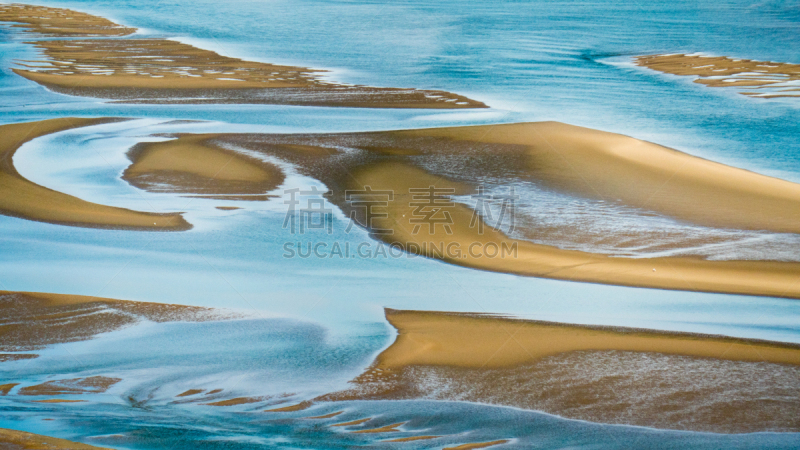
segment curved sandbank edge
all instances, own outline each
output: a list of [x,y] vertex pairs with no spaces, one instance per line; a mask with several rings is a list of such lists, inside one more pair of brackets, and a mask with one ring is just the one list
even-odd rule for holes
[[45,448],[55,450],[113,450],[105,447],[99,447],[72,441],[21,431],[3,428],[0,428],[0,444],[6,444],[14,446],[10,448],[31,449],[40,449]]
[[621,327],[580,325],[523,319],[490,314],[385,309],[386,320],[398,331],[395,341],[380,353],[365,371],[352,380],[347,389],[317,397],[315,401],[398,400],[465,401],[537,411],[585,421],[666,429],[721,433],[800,432],[800,405],[796,401],[796,381],[800,373],[800,344],[794,344],[712,335]]
[[38,137],[70,129],[125,120],[116,118],[58,118],[40,121],[0,125],[0,134],[2,138],[0,145],[0,214],[41,222],[79,227],[147,231],[183,231],[191,229],[192,225],[183,218],[182,213],[150,213],[92,203],[33,183],[19,174],[13,164],[13,155],[25,143]]

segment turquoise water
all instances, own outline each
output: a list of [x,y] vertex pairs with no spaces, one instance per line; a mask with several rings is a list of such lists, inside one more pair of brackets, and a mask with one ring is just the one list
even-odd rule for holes
[[[67,293],[227,308],[247,313],[249,320],[200,324],[144,324],[81,343],[52,346],[39,359],[1,364],[0,379],[30,383],[58,377],[118,374],[125,381],[83,404],[45,405],[0,396],[0,425],[117,448],[310,448],[391,447],[373,436],[349,434],[296,418],[346,409],[341,421],[379,415],[375,426],[409,420],[406,430],[453,436],[428,443],[432,448],[473,441],[513,438],[508,448],[797,448],[798,434],[715,435],[582,423],[530,411],[454,402],[353,402],[273,417],[246,406],[220,409],[170,403],[175,394],[194,387],[218,387],[239,395],[279,395],[290,391],[299,400],[341,388],[393,340],[393,330],[383,321],[383,308],[492,312],[542,320],[711,333],[800,343],[800,303],[790,300],[640,289],[536,279],[473,271],[419,258],[283,258],[283,242],[301,240],[377,245],[360,229],[345,233],[346,217],[334,210],[334,233],[297,238],[281,228],[286,209],[280,200],[237,204],[245,209],[226,213],[213,208],[224,202],[142,192],[119,180],[128,147],[161,132],[311,132],[350,131],[552,120],[627,134],[749,170],[800,182],[800,101],[749,99],[728,89],[710,89],[682,78],[650,72],[630,64],[630,55],[703,51],[710,54],[799,63],[800,8],[791,2],[457,2],[335,2],[294,0],[262,2],[101,1],[41,2],[95,13],[142,30],[136,36],[168,37],[242,58],[328,69],[332,80],[373,85],[446,89],[486,102],[492,109],[454,112],[222,105],[171,106],[125,105],[55,94],[8,71],[13,59],[34,56],[25,35],[0,25],[0,123],[68,116],[122,116],[137,120],[60,133],[27,143],[13,159],[21,174],[38,183],[94,202],[149,211],[184,211],[195,228],[185,233],[145,233],[71,228],[0,216],[0,289]],[[799,259],[800,247],[792,236],[737,235],[733,244],[716,255],[723,258],[747,248],[754,257]],[[624,212],[627,225],[653,231],[680,229],[682,233],[733,233],[729,230],[693,229],[673,221],[649,221]],[[548,217],[567,208],[575,200],[533,192]],[[322,185],[294,173],[282,188]],[[205,123],[169,124],[172,119],[198,119]],[[608,222],[586,223],[605,231]],[[132,397],[147,407],[134,407],[126,398]]]

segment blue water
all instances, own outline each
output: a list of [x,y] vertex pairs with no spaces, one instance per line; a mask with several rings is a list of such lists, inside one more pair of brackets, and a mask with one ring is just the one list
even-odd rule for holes
[[[125,105],[55,94],[10,72],[14,60],[35,57],[27,36],[0,25],[0,124],[65,116],[122,116],[139,120],[62,133],[28,143],[14,158],[20,173],[38,183],[98,203],[149,211],[184,211],[195,229],[184,233],[147,233],[71,228],[0,216],[0,289],[67,293],[228,308],[249,313],[250,320],[209,324],[146,324],[86,342],[53,346],[35,360],[2,364],[0,379],[30,383],[54,377],[119,374],[125,381],[102,396],[90,396],[85,404],[43,405],[0,397],[0,425],[118,448],[196,448],[347,448],[359,445],[382,447],[373,437],[343,433],[294,418],[346,408],[342,421],[380,414],[375,426],[412,419],[406,429],[454,437],[430,442],[431,447],[474,441],[512,438],[516,447],[679,448],[797,448],[796,434],[757,434],[733,437],[581,423],[532,412],[472,404],[439,402],[355,403],[319,406],[311,414],[293,413],[279,419],[241,407],[233,411],[173,404],[167,399],[188,388],[218,386],[238,395],[264,395],[292,391],[299,400],[341,388],[393,340],[393,330],[383,321],[383,308],[492,312],[560,322],[629,326],[800,342],[800,303],[790,300],[628,288],[527,278],[473,271],[419,258],[283,258],[283,242],[305,241],[377,245],[360,229],[345,233],[346,219],[336,210],[334,233],[297,237],[280,228],[286,211],[280,201],[238,204],[245,209],[226,213],[213,208],[225,202],[141,192],[117,178],[128,164],[124,154],[132,144],[165,131],[290,132],[352,131],[551,120],[627,134],[739,167],[800,183],[800,101],[755,99],[633,66],[629,56],[656,53],[701,52],[744,58],[800,63],[800,9],[794,1],[546,2],[341,2],[293,0],[264,2],[108,1],[32,2],[92,12],[141,30],[136,36],[168,37],[237,57],[330,70],[331,80],[372,85],[445,89],[486,102],[492,109],[469,111],[405,111],[253,105]],[[315,181],[294,174],[282,188],[315,186]],[[796,241],[781,241],[781,252],[800,258]],[[125,398],[150,399],[148,408],[134,408]],[[209,123],[169,125],[171,119],[199,119]],[[639,221],[643,228],[678,225]]]

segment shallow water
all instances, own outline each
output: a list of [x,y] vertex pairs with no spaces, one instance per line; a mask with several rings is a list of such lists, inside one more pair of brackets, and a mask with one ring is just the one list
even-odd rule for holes
[[[375,436],[350,434],[295,418],[346,409],[341,421],[380,414],[380,425],[412,419],[405,429],[458,436],[431,442],[431,446],[513,437],[510,447],[795,448],[797,434],[712,435],[582,423],[528,411],[453,402],[355,402],[273,417],[246,406],[227,408],[170,404],[174,395],[187,388],[216,386],[243,395],[278,395],[292,391],[299,400],[340,388],[392,341],[394,331],[383,321],[383,308],[494,312],[541,320],[699,332],[800,343],[800,303],[792,300],[628,288],[536,279],[474,271],[416,257],[284,258],[283,242],[374,243],[362,230],[345,231],[347,220],[334,208],[334,231],[298,237],[281,228],[286,210],[280,198],[269,202],[224,202],[142,192],[119,180],[130,145],[162,132],[333,132],[553,120],[626,134],[736,166],[800,183],[800,101],[749,99],[728,88],[707,88],[686,78],[659,74],[632,65],[629,56],[663,52],[696,52],[798,64],[797,32],[800,10],[790,2],[515,2],[374,3],[361,1],[177,2],[127,1],[32,2],[85,10],[140,29],[138,35],[169,37],[236,57],[328,69],[332,80],[370,85],[446,89],[486,102],[493,109],[470,111],[404,111],[252,105],[125,105],[55,94],[10,72],[12,61],[35,55],[23,34],[0,24],[0,123],[68,116],[121,116],[138,120],[61,133],[27,143],[13,159],[20,173],[39,184],[100,203],[149,211],[184,211],[195,228],[185,233],[145,233],[71,228],[0,216],[0,289],[67,293],[238,309],[252,315],[250,320],[200,324],[145,324],[85,342],[53,346],[38,359],[2,364],[1,380],[33,383],[49,376],[118,375],[125,380],[106,394],[90,396],[84,404],[32,404],[16,396],[0,397],[0,425],[118,448],[147,448],[156,445],[192,448],[201,440],[203,448],[347,448],[354,445],[384,447]],[[612,205],[602,205],[528,186],[525,220],[563,232],[529,239],[627,256],[698,254],[713,258],[800,259],[800,241],[790,236],[696,227]],[[659,246],[601,239],[621,226],[658,238]],[[570,241],[565,225],[594,233],[594,241]],[[324,186],[294,173],[283,187]],[[698,243],[677,251],[668,244],[689,238]],[[199,119],[207,123],[169,124],[172,119]],[[147,401],[147,407],[133,407],[127,396]],[[235,204],[243,210],[219,211],[214,206]]]

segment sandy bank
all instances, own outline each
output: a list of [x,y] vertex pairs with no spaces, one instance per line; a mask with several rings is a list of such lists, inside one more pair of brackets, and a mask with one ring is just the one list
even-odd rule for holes
[[[397,244],[407,251],[477,269],[556,279],[669,289],[800,298],[800,263],[765,261],[715,261],[689,257],[619,258],[601,254],[567,250],[513,238],[484,224],[471,207],[460,203],[442,206],[435,217],[422,214],[410,189],[450,189],[444,196],[473,194],[485,179],[499,185],[529,182],[599,201],[605,199],[705,226],[800,233],[800,185],[732,167],[626,136],[553,122],[516,124],[365,133],[313,135],[218,135],[214,140],[271,155],[298,166],[304,174],[319,179],[332,190],[328,198],[380,240]],[[363,190],[367,188],[392,192],[395,198],[385,206],[373,205],[371,222],[365,217],[366,209],[347,201],[345,190]],[[434,221],[449,217],[447,227]],[[344,146],[356,150],[346,153],[338,149]],[[526,233],[536,236],[535,228]]]
[[114,23],[106,19],[81,12],[66,9],[32,5],[18,4],[0,4],[0,22],[12,22],[14,27],[20,27],[32,32],[48,36],[62,36],[66,37],[79,36],[122,36],[134,33],[135,29],[122,26]]
[[62,118],[41,121],[4,125],[0,126],[0,197],[0,213],[11,216],[32,220],[57,224],[85,227],[136,230],[177,231],[190,229],[191,225],[185,221],[180,213],[159,214],[142,212],[91,203],[38,185],[21,176],[14,167],[12,158],[17,149],[25,142],[44,135],[73,128],[110,122],[119,119],[104,119]]
[[[188,136],[182,139],[161,142],[139,143],[128,152],[128,156],[132,163],[124,172],[122,178],[134,186],[152,192],[165,192],[197,194],[201,197],[223,198],[227,195],[231,195],[233,200],[248,199],[263,200],[262,194],[275,189],[284,181],[284,176],[279,167],[255,159],[210,143],[212,136]],[[224,206],[217,209],[232,209]]]
[[93,446],[76,442],[26,432],[7,429],[0,429],[0,444],[4,444],[4,448],[18,449],[43,450],[111,450],[105,448]]
[[796,84],[800,78],[800,64],[793,64],[776,62],[697,55],[675,54],[661,54],[640,56],[634,59],[635,64],[665,73],[686,76],[697,76],[694,82],[711,87],[733,87],[750,89],[739,93],[746,95],[765,98],[784,97],[800,97],[800,91]]
[[396,341],[377,357],[372,367],[353,381],[353,389],[325,396],[318,400],[387,399],[409,399],[416,398],[471,401],[539,410],[571,418],[607,423],[630,424],[660,428],[731,433],[765,431],[800,431],[800,407],[794,399],[800,392],[800,346],[780,343],[684,333],[670,333],[638,329],[598,327],[509,319],[489,315],[387,310],[386,318],[399,332]]
[[[381,108],[423,108],[444,109],[487,108],[484,103],[447,91],[375,87],[334,83],[321,78],[323,71],[304,68],[241,60],[167,39],[92,39],[88,40],[44,40],[31,43],[42,50],[47,59],[17,61],[18,68],[12,69],[15,73],[63,94],[104,98],[131,103],[242,103]],[[31,20],[26,26],[29,31],[51,30],[56,35],[129,34],[135,30],[117,26],[103,19],[63,9],[48,8],[41,14],[48,14],[56,19],[26,18],[24,9],[10,7],[0,10],[0,21]],[[80,22],[81,26],[63,29],[43,22],[79,22],[62,18],[72,16]]]
[[[0,351],[23,351],[40,349],[51,344],[86,340],[99,333],[111,331],[133,324],[142,319],[158,322],[179,321],[203,321],[227,318],[224,313],[205,308],[166,304],[127,301],[85,296],[23,292],[0,291],[0,342]],[[88,383],[90,388],[93,382],[109,381],[103,377],[86,381],[78,380],[73,388],[88,388],[79,383]],[[61,390],[57,393],[65,393],[69,386],[59,386],[49,386]]]

